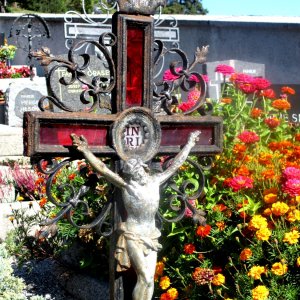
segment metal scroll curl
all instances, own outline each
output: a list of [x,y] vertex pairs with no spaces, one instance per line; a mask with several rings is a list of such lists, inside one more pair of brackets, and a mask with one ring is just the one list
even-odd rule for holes
[[[155,41],[154,56],[154,68],[155,78],[162,77],[162,80],[154,83],[154,94],[153,99],[156,112],[161,110],[170,115],[176,114],[181,110],[181,114],[188,115],[197,112],[203,115],[211,114],[212,106],[205,101],[206,91],[206,83],[203,75],[194,70],[197,64],[202,64],[206,59],[206,55],[208,51],[208,45],[201,48],[198,47],[191,65],[186,55],[181,49],[176,48],[166,49],[161,41],[157,40]],[[163,76],[161,74],[168,55],[176,55],[176,60],[172,61],[169,66],[169,70],[165,71]],[[183,101],[182,92],[185,94],[190,95],[188,101]]]
[[[183,219],[188,208],[190,210],[194,222],[202,225],[206,223],[205,212],[195,207],[189,200],[199,199],[202,195],[205,183],[205,177],[203,170],[211,168],[212,159],[208,157],[195,159],[187,158],[185,165],[180,169],[189,168],[193,176],[188,177],[176,183],[175,179],[181,171],[180,170],[162,186],[162,190],[168,188],[164,198],[164,203],[162,204],[168,212],[166,218],[160,211],[158,214],[160,221],[173,222],[177,222]],[[164,170],[172,161],[174,158],[173,156],[167,158],[162,166]]]
[[[46,193],[47,199],[60,209],[55,216],[44,221],[42,225],[48,225],[56,223],[61,219],[65,219],[76,228],[83,229],[89,229],[97,226],[97,231],[104,236],[109,236],[113,230],[110,221],[110,214],[112,206],[112,201],[108,199],[104,199],[99,196],[98,199],[89,199],[89,192],[94,195],[98,192],[104,194],[108,194],[103,188],[99,187],[99,181],[105,182],[104,178],[93,173],[88,172],[88,167],[84,163],[80,169],[80,179],[85,181],[76,186],[68,177],[68,181],[59,181],[58,177],[63,178],[62,173],[77,161],[74,157],[73,159],[66,159],[58,163],[54,161],[41,160],[38,164],[39,170],[48,176],[46,183]],[[107,189],[109,189],[110,185],[107,185]],[[97,209],[98,215],[95,212]]]
[[[81,111],[90,112],[95,111],[98,107],[110,109],[110,105],[104,103],[115,86],[115,80],[116,76],[114,63],[110,53],[109,47],[113,46],[116,42],[116,38],[114,34],[110,33],[105,33],[100,36],[99,41],[87,40],[80,41],[70,48],[68,55],[68,59],[64,59],[60,57],[53,57],[48,49],[42,49],[31,54],[41,61],[41,65],[48,66],[52,63],[55,65],[51,68],[47,77],[47,84],[49,92],[49,96],[45,96],[40,99],[39,106],[42,111],[49,109],[54,106],[64,111],[73,112],[77,112]],[[77,50],[83,47],[83,45],[89,45],[93,46],[98,54],[99,64],[104,58],[108,76],[96,75],[91,74],[89,68],[91,64],[91,55],[87,53],[78,54]],[[60,94],[57,90],[57,85],[68,86],[74,85],[75,82],[82,90],[79,99],[72,99],[72,101],[79,103],[83,108],[75,109],[71,106],[63,102]],[[100,53],[102,58],[99,58]],[[57,81],[57,75],[59,78]]]

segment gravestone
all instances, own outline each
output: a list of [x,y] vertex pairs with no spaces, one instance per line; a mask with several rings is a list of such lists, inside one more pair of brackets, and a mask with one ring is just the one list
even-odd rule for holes
[[221,95],[222,84],[224,84],[224,79],[222,74],[215,72],[216,67],[221,64],[228,65],[234,68],[236,73],[243,73],[255,77],[265,77],[265,65],[256,63],[238,60],[226,60],[224,61],[207,62],[204,66],[205,70],[205,74],[207,74],[209,78],[208,89],[208,94],[209,98],[214,99],[220,99]]
[[23,116],[24,112],[29,111],[39,111],[38,102],[42,96],[47,94],[47,90],[45,78],[41,77],[37,77],[33,80],[27,79],[20,79],[10,84],[10,85],[6,93],[5,121],[5,125],[6,124],[12,127],[23,127]]
[[[67,71],[67,68],[61,67],[57,67],[54,71],[54,73],[51,77],[50,84],[51,88],[48,91],[49,95],[53,95],[57,98],[60,99],[63,104],[69,107],[74,111],[81,110],[87,107],[87,105],[78,100],[80,96],[88,87],[84,84],[78,80],[76,80],[71,84],[65,85],[60,82],[62,77],[68,83],[71,79],[71,73]],[[86,80],[91,83],[93,78],[96,76],[106,78],[108,82],[110,78],[110,72],[105,65],[105,61],[98,57],[94,55],[90,55],[90,61],[88,67],[84,71],[86,76]],[[101,107],[94,112],[98,113],[107,113],[111,108],[110,102],[110,98],[108,97],[102,99],[102,107]],[[75,56],[75,60],[79,65],[83,64],[83,59],[79,56]],[[68,61],[68,55],[60,55],[59,58]],[[52,108],[54,112],[61,112],[63,111],[55,106]],[[52,63],[49,68],[50,70],[56,67],[58,63]],[[91,103],[92,105],[92,97],[90,97]]]

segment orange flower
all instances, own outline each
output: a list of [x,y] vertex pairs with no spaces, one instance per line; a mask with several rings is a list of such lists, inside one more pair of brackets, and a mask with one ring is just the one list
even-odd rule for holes
[[221,102],[225,104],[230,104],[232,101],[232,99],[228,97],[227,98],[223,98],[222,97]]
[[209,235],[210,231],[211,231],[211,227],[210,225],[206,225],[204,226],[200,225],[200,227],[199,225],[196,231],[196,235],[202,238],[203,238]]
[[248,275],[248,276],[256,280],[259,280],[260,279],[262,274],[266,273],[266,271],[265,267],[261,266],[254,266],[249,270]]
[[244,165],[243,165],[239,168],[234,170],[233,173],[235,175],[246,176],[250,176],[251,174],[251,173],[248,168]]
[[194,253],[195,249],[195,246],[193,244],[189,243],[190,244],[185,244],[184,247],[184,253],[186,254],[190,254]]
[[270,180],[274,179],[275,173],[273,169],[268,169],[264,171],[261,173],[261,174],[264,180]]
[[277,200],[277,195],[272,193],[270,193],[264,196],[264,202],[267,204],[271,204],[276,202]]
[[226,225],[224,221],[218,221],[220,222],[216,222],[216,225],[220,231],[223,231],[225,229]]
[[247,149],[247,148],[245,144],[235,144],[233,148],[233,153],[236,154],[240,154],[244,153]]
[[294,135],[295,139],[295,141],[300,141],[300,133],[298,133]]
[[294,95],[295,94],[295,90],[293,88],[286,86],[285,86],[281,88],[281,92],[287,94]]
[[42,209],[44,207],[47,202],[47,201],[46,197],[44,197],[39,201],[39,205]]
[[252,118],[256,118],[254,119],[261,117],[261,116],[263,112],[261,109],[257,108],[253,108],[250,114]]
[[291,104],[285,99],[276,99],[278,100],[274,100],[271,105],[272,105],[273,108],[280,110],[287,110],[291,108]]
[[272,154],[266,153],[260,153],[259,155],[258,162],[262,165],[268,165],[272,164],[272,156],[273,158]]
[[178,299],[178,292],[176,288],[171,288],[167,290],[167,293],[169,297],[169,298],[167,299],[172,300]]
[[155,280],[157,280],[159,276],[162,276],[165,266],[165,264],[161,261],[160,261],[156,263],[155,278]]
[[300,211],[298,209],[294,209],[288,213],[286,217],[287,220],[291,223],[296,221],[300,221]]
[[265,241],[267,241],[271,235],[272,233],[268,228],[264,227],[261,228],[255,233],[258,240]]
[[225,276],[223,274],[219,273],[220,274],[215,275],[212,280],[212,284],[216,286],[219,286],[224,284],[225,282]]
[[73,179],[77,176],[75,175],[77,174],[73,173],[69,175],[68,178],[70,180],[75,180]]
[[266,228],[268,224],[266,218],[261,216],[262,215],[254,215],[250,221],[248,226],[250,230],[254,231],[258,230],[262,228]]
[[213,207],[213,211],[217,211],[222,212],[226,210],[227,209],[227,205],[226,207],[225,205],[221,203],[222,204],[217,204]]
[[239,258],[240,256],[240,260],[245,261],[249,259],[252,255],[253,254],[251,249],[250,248],[246,248],[242,250],[242,253],[241,251]]

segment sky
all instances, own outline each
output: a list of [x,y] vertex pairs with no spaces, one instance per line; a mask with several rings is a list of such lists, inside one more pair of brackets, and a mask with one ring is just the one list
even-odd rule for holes
[[300,16],[300,0],[202,0],[203,7],[209,11],[208,15],[238,16]]

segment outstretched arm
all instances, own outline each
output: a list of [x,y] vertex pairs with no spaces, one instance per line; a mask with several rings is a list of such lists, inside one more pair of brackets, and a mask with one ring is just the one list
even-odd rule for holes
[[188,142],[184,147],[176,156],[173,160],[171,164],[167,169],[167,170],[162,173],[157,175],[160,184],[164,182],[172,176],[183,164],[187,158],[191,150],[199,139],[199,135],[202,133],[199,131],[195,131],[191,133],[189,137]]
[[83,137],[85,136],[80,136],[80,137],[75,134],[71,134],[71,140],[72,138],[74,148],[81,152],[85,158],[91,165],[94,169],[102,175],[110,182],[116,186],[119,187],[123,187],[127,186],[126,182],[116,173],[112,171],[100,160],[89,150],[87,140]]

